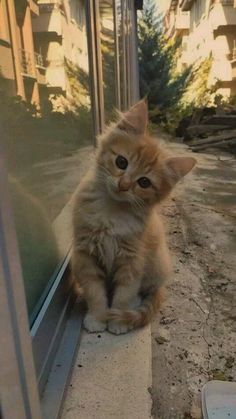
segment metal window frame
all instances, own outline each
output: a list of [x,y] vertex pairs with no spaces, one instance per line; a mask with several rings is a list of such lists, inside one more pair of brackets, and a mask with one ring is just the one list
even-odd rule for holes
[[99,2],[95,0],[87,0],[86,5],[87,25],[88,29],[87,33],[88,39],[89,63],[91,75],[90,83],[92,103],[92,107],[94,126],[95,146],[96,144],[96,137],[104,131],[105,125],[104,95],[103,86],[102,61],[101,53],[100,34],[99,7]]
[[[41,412],[39,399],[29,331],[28,318],[25,298],[23,280],[12,209],[7,179],[7,174],[2,150],[0,148],[0,194],[1,198],[0,203],[0,283],[1,287],[0,298],[0,323],[1,337],[0,354],[1,376],[1,413],[4,419],[13,418],[24,419],[41,419]],[[3,128],[0,126],[0,136],[4,135]]]
[[118,6],[117,4],[117,0],[113,0],[113,9],[114,29],[115,49],[115,68],[116,88],[116,105],[119,110],[121,110],[121,91],[120,72],[119,51],[119,43],[118,34],[117,15],[117,10]]
[[130,24],[131,26],[130,17],[130,10],[131,6],[130,4],[131,0],[127,0],[126,9],[125,19],[126,27],[126,64],[127,84],[127,107],[129,108],[131,105],[131,45],[130,40],[131,32],[130,34],[131,29]]

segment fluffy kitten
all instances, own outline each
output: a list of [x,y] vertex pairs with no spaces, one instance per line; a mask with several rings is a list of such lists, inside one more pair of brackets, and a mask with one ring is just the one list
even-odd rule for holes
[[106,329],[115,334],[125,333],[132,328],[146,325],[151,319],[159,305],[161,286],[172,271],[162,223],[157,213],[156,207],[168,194],[176,183],[194,167],[196,160],[190,157],[169,157],[156,140],[145,135],[148,118],[147,106],[144,101],[140,101],[121,117],[119,122],[111,127],[100,139],[94,167],[81,182],[76,199],[73,218],[74,234],[74,241],[72,261],[72,270],[75,278],[83,289],[88,308],[84,323],[87,330],[91,332],[102,331]]

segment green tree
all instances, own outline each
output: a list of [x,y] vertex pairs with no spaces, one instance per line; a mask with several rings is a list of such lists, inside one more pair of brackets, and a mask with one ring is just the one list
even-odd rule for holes
[[167,39],[163,33],[162,15],[158,15],[154,0],[145,0],[144,8],[138,22],[139,54],[140,82],[140,89],[141,97],[148,96],[150,115],[157,115],[158,111],[162,117],[166,110],[171,107],[176,105],[185,91],[187,79],[191,69],[187,69],[180,74],[176,74],[176,54],[178,47],[178,43]]

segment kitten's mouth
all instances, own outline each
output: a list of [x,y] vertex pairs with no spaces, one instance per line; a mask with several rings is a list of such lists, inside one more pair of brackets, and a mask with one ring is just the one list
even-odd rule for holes
[[124,201],[128,202],[127,191],[120,191],[118,187],[115,187],[108,184],[107,187],[109,195],[115,200],[118,201]]

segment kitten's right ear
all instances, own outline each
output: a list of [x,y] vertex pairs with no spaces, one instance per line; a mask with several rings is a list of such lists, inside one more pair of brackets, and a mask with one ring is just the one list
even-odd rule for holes
[[185,156],[187,157],[172,157],[165,160],[165,174],[168,180],[168,183],[172,186],[177,183],[180,179],[190,172],[197,162],[198,161],[194,158]]
[[143,135],[145,132],[147,127],[148,121],[148,107],[145,98],[137,103],[132,107],[125,113],[123,114],[121,119],[116,126],[120,129],[129,133],[132,133],[136,135]]

